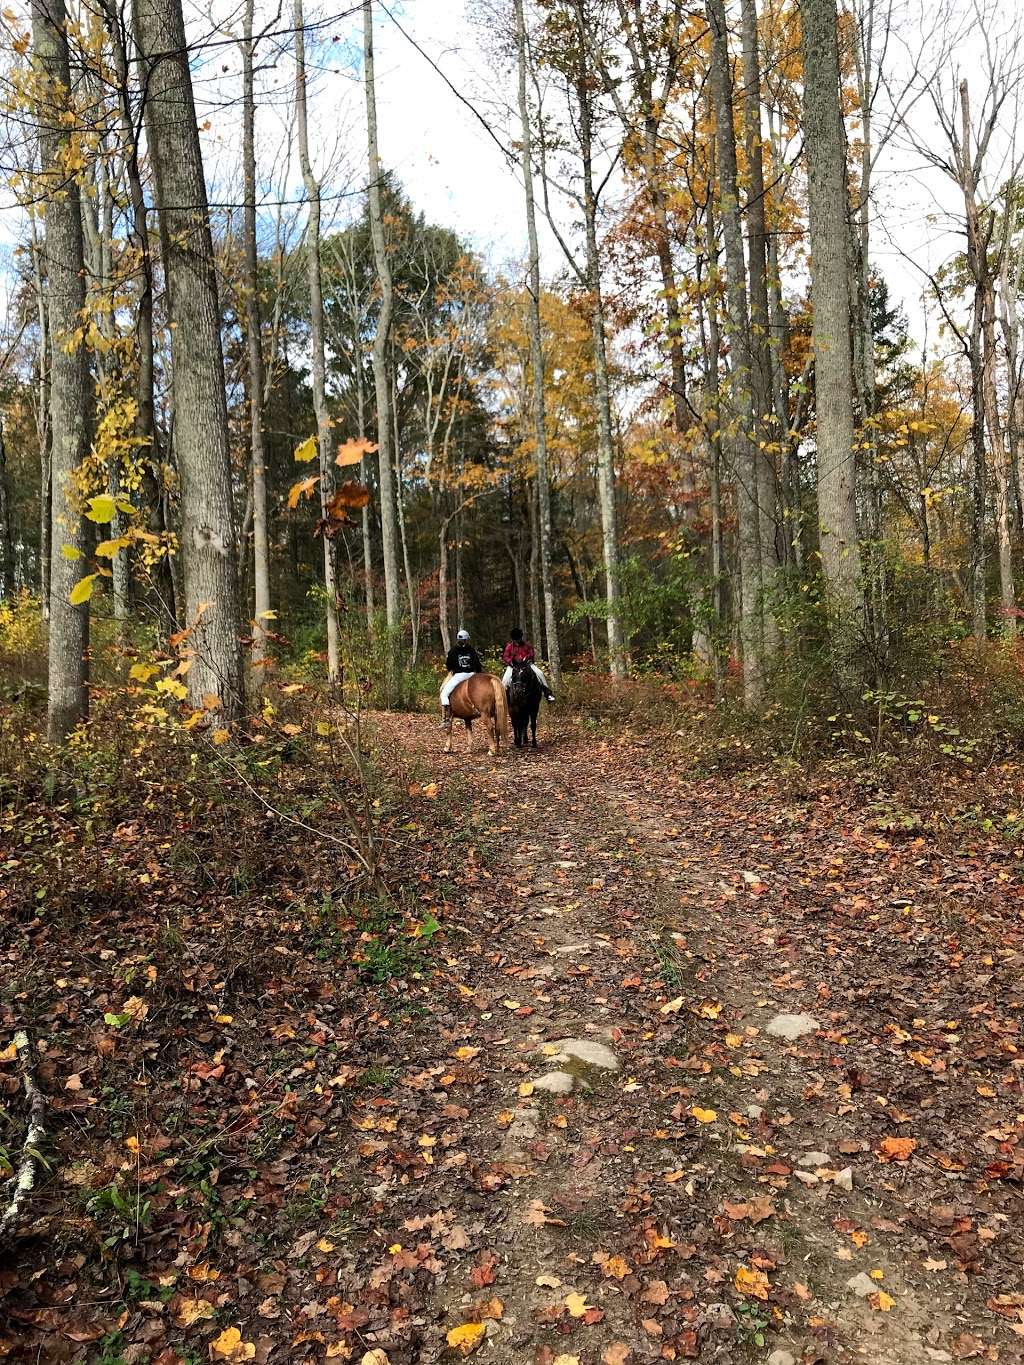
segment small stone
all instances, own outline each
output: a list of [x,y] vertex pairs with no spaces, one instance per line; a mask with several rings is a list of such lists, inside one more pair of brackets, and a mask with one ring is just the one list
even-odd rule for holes
[[572,1075],[561,1071],[552,1071],[534,1081],[534,1090],[561,1095],[566,1095],[571,1093],[574,1087],[574,1079]]
[[593,1040],[566,1038],[555,1041],[553,1045],[560,1051],[556,1060],[574,1059],[591,1066],[612,1071],[619,1071],[620,1065],[613,1051],[606,1045]]
[[853,1188],[853,1173],[852,1168],[848,1166],[837,1172],[833,1175],[832,1180],[833,1185],[847,1192],[852,1192]]
[[846,1283],[847,1288],[860,1298],[866,1298],[878,1292],[880,1286],[865,1272],[860,1272],[849,1279]]
[[794,1041],[806,1035],[817,1031],[820,1026],[817,1020],[807,1014],[782,1013],[774,1017],[767,1026],[766,1031],[768,1035],[790,1041]]
[[780,1348],[773,1351],[768,1358],[767,1365],[796,1365],[796,1358],[790,1351]]
[[537,1137],[538,1129],[534,1119],[534,1111],[520,1111],[507,1131],[509,1138],[518,1141],[529,1141]]
[[816,1169],[820,1167],[828,1167],[831,1159],[828,1154],[820,1151],[812,1151],[801,1156],[797,1161],[797,1165],[803,1168],[809,1168]]

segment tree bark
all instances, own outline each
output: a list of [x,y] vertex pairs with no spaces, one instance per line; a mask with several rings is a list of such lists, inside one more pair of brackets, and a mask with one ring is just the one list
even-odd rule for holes
[[8,597],[14,592],[14,550],[12,536],[12,525],[10,507],[10,487],[8,473],[6,448],[2,416],[0,416],[0,599]]
[[553,687],[560,687],[561,667],[557,615],[554,592],[552,560],[551,500],[548,465],[541,313],[540,306],[541,291],[540,260],[533,178],[531,122],[527,99],[527,47],[523,0],[515,0],[515,15],[518,80],[518,98],[521,132],[522,164],[529,250],[528,279],[528,324],[530,344],[536,472],[539,513],[539,552],[547,650],[547,662]]
[[380,307],[372,355],[377,411],[378,459],[380,472],[381,536],[385,584],[385,607],[388,630],[392,635],[388,653],[392,664],[401,622],[401,608],[391,444],[390,391],[387,369],[387,354],[393,314],[393,282],[384,231],[381,197],[381,173],[378,144],[374,60],[372,0],[363,0],[364,76],[367,118],[368,166],[368,206],[375,266],[380,294]]
[[[293,19],[295,34],[296,80],[295,93],[300,163],[306,197],[309,205],[306,235],[306,255],[311,321],[311,372],[314,410],[316,419],[320,480],[321,517],[326,522],[334,482],[333,475],[331,425],[326,399],[324,316],[320,251],[321,187],[313,172],[309,150],[304,20],[302,0],[293,0]],[[322,538],[326,605],[328,681],[334,686],[341,678],[337,574],[333,545],[325,534]]]
[[47,736],[50,743],[59,746],[88,712],[89,602],[72,607],[69,597],[83,574],[83,557],[88,547],[76,474],[88,453],[90,389],[85,345],[75,334],[81,324],[85,305],[84,254],[79,182],[64,170],[75,118],[68,124],[63,116],[70,110],[70,73],[65,0],[31,0],[34,55],[40,79],[38,95],[38,130],[41,172],[45,186],[45,245],[47,261],[48,331],[51,345],[49,393],[52,471],[50,545],[59,549],[51,556]]
[[762,591],[761,610],[765,659],[769,662],[778,650],[779,632],[775,615],[778,565],[777,530],[778,480],[774,455],[772,395],[772,363],[767,268],[768,263],[766,193],[764,177],[759,43],[758,38],[756,0],[742,0],[742,52],[744,144],[748,179],[746,213],[750,308],[751,381],[757,449],[758,524]]
[[586,253],[586,276],[592,338],[597,425],[597,458],[598,490],[601,520],[610,672],[615,681],[625,679],[627,660],[621,619],[617,517],[615,489],[613,425],[601,272],[597,240],[597,207],[593,169],[593,120],[591,80],[587,55],[585,0],[577,0],[576,13],[579,36],[579,49],[576,85],[579,126],[578,131],[582,167],[583,201]]
[[255,0],[246,0],[243,22],[242,56],[243,62],[243,115],[244,249],[249,416],[250,422],[254,595],[254,610],[252,654],[254,689],[259,692],[263,678],[263,663],[268,653],[268,633],[271,608],[265,445],[263,426],[263,399],[265,383],[257,252],[254,65],[254,45],[253,32]]
[[812,344],[814,353],[817,432],[817,482],[821,564],[826,587],[832,606],[844,619],[843,624],[856,629],[863,620],[863,598],[855,492],[853,410],[853,380],[850,347],[850,312],[845,141],[840,105],[836,0],[800,0],[803,34],[804,84],[804,135],[807,162],[813,320]]
[[146,94],[146,124],[165,249],[165,270],[171,337],[175,453],[181,492],[181,532],[188,654],[192,661],[186,677],[191,705],[202,709],[211,696],[219,699],[218,719],[237,720],[245,711],[244,679],[238,617],[237,558],[219,305],[207,198],[183,17],[180,0],[134,0],[134,20]]
[[740,582],[740,606],[739,627],[742,653],[744,697],[748,704],[759,700],[765,683],[761,613],[761,547],[759,523],[758,455],[755,432],[744,251],[740,217],[731,74],[724,0],[705,0],[711,35],[711,90],[715,115],[715,142],[720,190],[719,210],[726,257],[726,320],[732,367],[728,397],[732,428],[733,471],[736,485]]

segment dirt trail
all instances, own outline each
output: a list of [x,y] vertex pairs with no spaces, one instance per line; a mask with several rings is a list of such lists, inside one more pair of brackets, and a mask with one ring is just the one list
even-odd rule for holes
[[[952,982],[903,1002],[886,993],[887,953],[906,951],[833,904],[841,873],[906,922],[899,872],[862,838],[859,850],[842,821],[811,815],[814,867],[784,799],[762,806],[756,790],[691,782],[644,741],[596,742],[568,724],[551,725],[540,753],[444,757],[433,720],[394,716],[381,722],[428,770],[432,781],[465,792],[463,816],[488,842],[487,874],[463,915],[466,934],[477,936],[485,904],[492,930],[465,964],[468,1045],[478,1045],[500,1109],[475,1115],[502,1187],[486,1208],[493,1264],[468,1287],[442,1280],[433,1301],[441,1322],[425,1360],[453,1326],[485,1317],[481,1358],[501,1362],[705,1360],[864,1361],[885,1365],[977,1358],[1019,1360],[1020,1186],[984,1181],[979,1198],[962,1154],[942,1131],[944,1114],[971,1098],[973,1076],[921,1068],[901,1093],[891,1080],[901,1027],[935,1026],[924,1059],[948,1043],[968,1002],[949,998]],[[581,1070],[570,1096],[531,1093],[530,1084],[551,1068],[556,1039],[594,1039],[613,1048],[620,1071]],[[768,1022],[782,1013],[814,1017],[809,1033],[791,1041],[767,1035]],[[972,1124],[989,1154],[1014,1120],[1012,1095],[992,1123]],[[481,1291],[502,1300],[500,1320],[481,1314]],[[853,967],[841,954],[843,944],[859,953]]]

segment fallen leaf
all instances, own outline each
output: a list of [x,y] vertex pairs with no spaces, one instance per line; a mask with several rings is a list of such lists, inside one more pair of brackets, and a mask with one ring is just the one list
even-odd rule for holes
[[880,1144],[879,1153],[883,1160],[900,1162],[908,1160],[918,1146],[917,1140],[911,1138],[890,1136],[884,1139]]
[[589,1306],[586,1301],[585,1296],[574,1291],[564,1298],[564,1304],[573,1318],[581,1318],[587,1310]]
[[708,1124],[716,1121],[718,1116],[716,1110],[702,1108],[698,1106],[692,1106],[689,1112],[700,1123]]
[[741,1265],[736,1270],[734,1284],[737,1291],[745,1296],[767,1301],[770,1289],[770,1283],[766,1274],[762,1271]]
[[486,1334],[486,1327],[482,1322],[476,1323],[466,1323],[450,1330],[447,1334],[446,1340],[450,1348],[457,1351],[464,1357],[469,1355],[479,1347]]
[[190,1327],[196,1322],[213,1317],[215,1310],[214,1304],[205,1299],[185,1296],[177,1299],[173,1306],[173,1315],[178,1325],[182,1327]]
[[617,1342],[604,1349],[601,1356],[602,1365],[627,1365],[631,1354],[631,1348],[624,1343]]
[[879,1291],[878,1293],[870,1295],[868,1300],[872,1307],[879,1311],[888,1312],[895,1306],[895,1299],[884,1291]]
[[216,1338],[210,1342],[209,1351],[212,1360],[242,1361],[254,1359],[256,1354],[256,1348],[254,1343],[242,1341],[240,1330],[234,1326],[226,1329]]

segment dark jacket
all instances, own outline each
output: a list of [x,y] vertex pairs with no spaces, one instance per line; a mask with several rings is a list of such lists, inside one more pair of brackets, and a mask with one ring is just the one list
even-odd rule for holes
[[446,667],[450,673],[474,673],[483,671],[483,665],[477,652],[469,643],[464,644],[457,644],[450,649],[446,657]]

